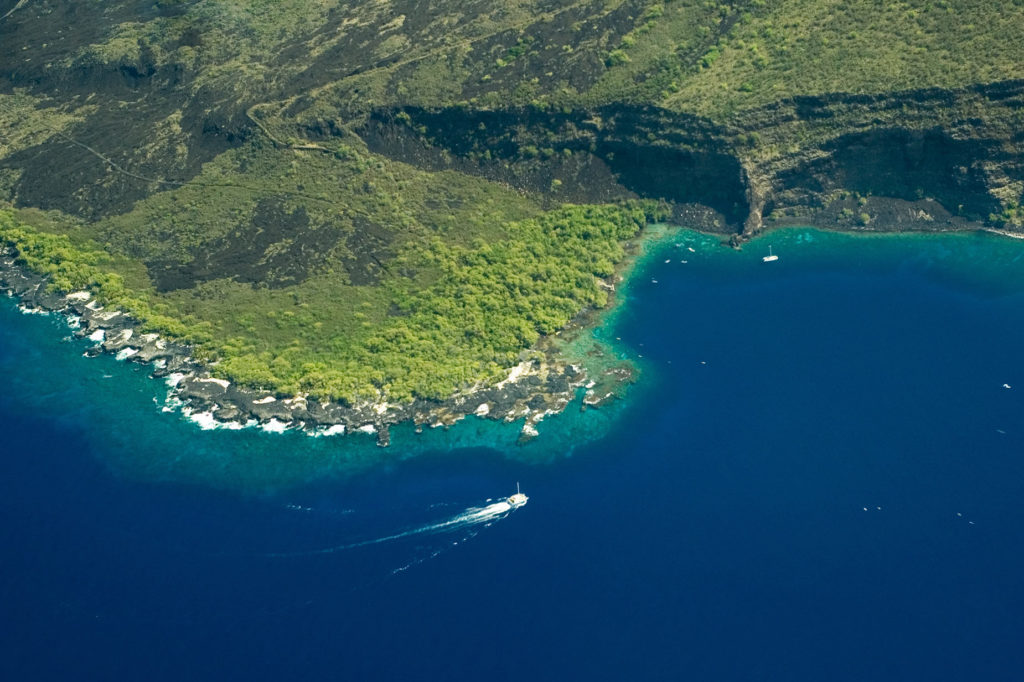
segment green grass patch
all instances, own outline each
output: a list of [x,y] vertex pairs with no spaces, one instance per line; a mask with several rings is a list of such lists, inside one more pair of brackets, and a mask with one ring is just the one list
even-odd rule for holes
[[504,239],[489,241],[479,238],[467,245],[453,244],[436,235],[424,241],[407,242],[395,257],[391,273],[377,286],[353,286],[330,276],[312,278],[296,286],[273,290],[226,280],[211,281],[189,290],[161,294],[150,288],[127,288],[116,258],[96,247],[75,246],[67,235],[39,232],[24,225],[10,212],[0,213],[0,239],[17,247],[25,265],[51,277],[53,287],[66,291],[88,289],[108,304],[124,308],[139,318],[147,329],[195,344],[202,355],[215,359],[214,372],[241,383],[289,394],[300,392],[350,402],[371,399],[406,401],[415,397],[439,399],[482,382],[497,380],[543,336],[557,332],[584,309],[604,307],[608,297],[599,279],[610,277],[625,255],[622,243],[635,236],[647,221],[665,218],[664,209],[656,204],[636,202],[621,205],[568,206],[531,218],[503,224]]
[[971,83],[984,83],[1024,77],[1024,41],[1017,39],[1024,21],[1024,2],[1017,0],[995,3],[982,0],[953,0],[889,2],[851,2],[808,0],[758,1],[743,8],[735,25],[715,43],[697,70],[680,82],[680,88],[663,101],[669,106],[708,115],[719,115],[766,104],[791,96],[834,92],[873,93],[928,87],[956,88]]

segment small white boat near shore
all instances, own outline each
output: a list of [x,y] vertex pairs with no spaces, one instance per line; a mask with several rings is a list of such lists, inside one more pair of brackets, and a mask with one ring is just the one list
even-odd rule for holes
[[778,261],[779,257],[773,254],[771,245],[769,245],[769,255],[763,257],[762,260],[764,262],[771,262]]

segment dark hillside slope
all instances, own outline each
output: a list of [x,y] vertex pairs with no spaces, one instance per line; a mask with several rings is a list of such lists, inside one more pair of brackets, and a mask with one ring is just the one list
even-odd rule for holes
[[[130,310],[151,330],[186,341],[225,378],[284,394],[305,393],[346,401],[434,399],[494,382],[537,350],[552,360],[554,332],[600,306],[641,222],[666,215],[741,242],[767,226],[797,223],[861,230],[996,228],[1024,231],[1024,1],[955,0],[892,2],[633,0],[385,0],[381,2],[225,0],[0,1],[0,196],[10,246],[38,254],[22,261]],[[66,243],[33,236],[33,230],[66,235]]]

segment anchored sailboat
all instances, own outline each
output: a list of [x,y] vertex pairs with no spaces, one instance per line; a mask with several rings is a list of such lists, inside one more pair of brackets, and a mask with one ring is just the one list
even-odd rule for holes
[[773,254],[771,245],[769,245],[769,255],[762,258],[763,262],[770,262],[777,261],[779,257]]
[[521,493],[519,484],[517,481],[517,492],[507,498],[507,502],[512,508],[516,508],[525,505],[529,498],[524,494]]

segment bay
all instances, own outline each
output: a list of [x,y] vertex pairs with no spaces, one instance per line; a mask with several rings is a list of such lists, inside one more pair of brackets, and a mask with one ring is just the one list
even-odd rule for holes
[[[0,671],[6,679],[514,679],[1010,680],[1020,678],[1024,555],[1020,547],[1024,477],[1024,255],[1023,243],[986,234],[854,236],[807,230],[774,231],[737,252],[719,247],[715,238],[682,230],[652,251],[621,293],[625,300],[598,333],[639,363],[641,380],[613,409],[569,411],[543,421],[539,440],[517,447],[518,427],[471,418],[448,430],[397,429],[392,448],[381,451],[369,437],[311,438],[295,433],[203,431],[174,412],[162,412],[167,387],[113,358],[87,359],[58,318],[18,313],[13,301],[0,301],[0,544],[0,592],[8,633],[0,642]],[[496,507],[518,480],[531,501],[513,512]],[[763,264],[769,242],[780,261]]]

